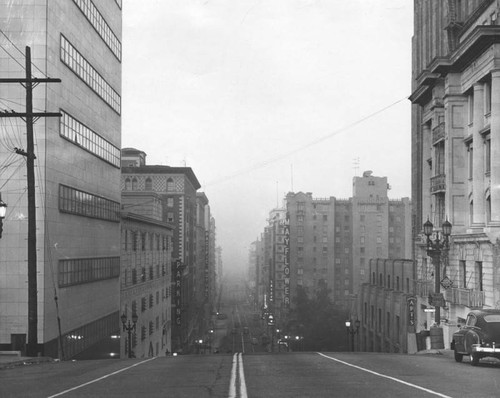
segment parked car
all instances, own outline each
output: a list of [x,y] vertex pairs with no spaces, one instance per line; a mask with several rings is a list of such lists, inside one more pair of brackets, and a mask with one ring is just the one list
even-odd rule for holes
[[485,310],[474,310],[467,315],[466,324],[453,334],[453,338],[451,343],[451,347],[454,351],[454,357],[457,362],[461,362],[464,355],[469,355],[472,366],[476,366],[481,358],[490,357],[500,358],[500,310],[489,309]]

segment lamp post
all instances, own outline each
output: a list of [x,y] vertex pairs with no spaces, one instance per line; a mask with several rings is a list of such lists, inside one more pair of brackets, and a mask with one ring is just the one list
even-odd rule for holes
[[132,333],[136,328],[136,324],[138,320],[138,317],[136,313],[132,313],[132,324],[125,313],[123,313],[121,317],[121,319],[123,327],[123,331],[127,331],[128,335],[128,358],[133,358],[132,353]]
[[3,219],[5,218],[6,214],[7,204],[1,200],[1,193],[0,195],[0,238],[2,237],[3,225]]
[[354,335],[358,333],[360,326],[360,322],[358,318],[354,323],[350,319],[345,322],[346,330],[348,337],[348,339],[350,335],[351,347],[351,351],[354,352]]
[[451,234],[452,225],[447,219],[442,225],[442,238],[440,238],[440,234],[437,230],[433,241],[430,236],[434,234],[433,225],[428,219],[423,226],[426,237],[426,245],[427,255],[431,257],[434,268],[435,284],[435,290],[432,302],[435,308],[435,330],[431,330],[431,337],[433,332],[438,336],[436,340],[431,339],[431,348],[439,349],[440,348],[444,348],[443,341],[443,333],[440,327],[440,321],[441,317],[440,312],[440,307],[444,305],[444,300],[440,292],[441,278],[441,260],[443,253],[447,253],[449,249],[449,238]]

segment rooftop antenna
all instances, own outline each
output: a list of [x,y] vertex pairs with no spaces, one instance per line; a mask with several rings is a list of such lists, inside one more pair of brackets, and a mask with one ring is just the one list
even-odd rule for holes
[[357,176],[358,174],[360,162],[360,158],[358,157],[353,159],[353,163],[354,175]]

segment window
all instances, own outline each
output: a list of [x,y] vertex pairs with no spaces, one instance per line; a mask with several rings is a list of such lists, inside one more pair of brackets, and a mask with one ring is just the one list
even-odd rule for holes
[[[79,8],[94,28],[104,42],[120,62],[121,60],[121,43],[97,8],[91,0],[74,0],[74,2]],[[119,6],[121,10],[121,0],[120,0]]]
[[475,264],[475,283],[474,290],[479,291],[483,291],[483,272],[482,261],[476,261]]
[[444,141],[440,141],[434,145],[435,163],[434,170],[434,174],[435,176],[439,175],[444,174],[445,170],[445,145]]
[[137,284],[137,271],[134,267],[134,269],[132,269],[132,284]]
[[59,212],[68,213],[81,216],[115,222],[120,222],[120,206],[119,202],[112,201],[96,195],[82,191],[60,184],[59,187]]
[[469,142],[466,147],[467,153],[467,159],[468,175],[468,179],[472,180],[473,178],[473,146],[472,142]]
[[487,115],[491,113],[491,84],[492,83],[488,82],[484,84],[484,114]]
[[66,37],[61,34],[60,39],[60,57],[62,62],[70,69],[96,93],[107,104],[116,112],[119,114],[121,113],[121,97],[97,71],[76,49],[66,38]]
[[147,302],[146,297],[142,297],[141,300],[141,312],[145,312],[147,308]]
[[153,294],[149,294],[149,308],[152,308],[154,305],[154,299]]
[[361,222],[365,222],[365,215],[361,214],[363,215],[360,215],[360,220]]
[[[120,149],[111,143],[67,113],[61,109],[60,128],[59,132],[62,137],[74,144],[82,148],[117,168],[120,168]],[[127,178],[125,181],[125,189],[130,190],[130,178],[127,186]]]
[[468,123],[471,124],[473,123],[474,115],[474,98],[473,91],[471,91],[471,93],[468,97]]
[[174,221],[174,213],[172,212],[167,212],[167,222],[169,223],[173,223]]
[[172,178],[168,178],[167,181],[167,191],[170,192],[174,191],[175,189],[174,182]]
[[59,260],[58,267],[58,281],[59,287],[63,287],[88,283],[113,278],[118,278],[120,273],[120,257],[100,257],[96,258],[65,259]]
[[327,221],[328,220],[328,216],[327,215],[323,215],[323,221]]
[[145,183],[145,190],[147,191],[151,191],[153,190],[152,186],[152,182],[151,178],[147,177],[149,178],[146,178]]
[[137,178],[134,177],[132,180],[132,189],[133,191],[137,191],[138,189],[138,187],[137,182],[138,184]]
[[488,136],[484,141],[485,151],[485,173],[488,174],[491,172],[491,139],[489,135]]
[[167,198],[167,206],[170,207],[174,207],[174,199],[172,197],[168,197],[170,198]]

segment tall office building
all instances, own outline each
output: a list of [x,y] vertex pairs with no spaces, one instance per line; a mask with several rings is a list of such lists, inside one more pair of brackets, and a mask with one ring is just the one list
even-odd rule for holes
[[[119,327],[120,203],[121,91],[121,52],[122,18],[121,1],[93,0],[0,0],[0,77],[5,78],[21,78],[25,76],[25,47],[30,46],[32,76],[39,78],[60,78],[62,83],[37,84],[33,91],[33,108],[35,112],[60,112],[62,116],[35,119],[34,132],[36,224],[37,317],[28,316],[27,245],[27,185],[24,159],[15,149],[27,149],[26,124],[20,119],[0,119],[0,157],[2,161],[0,180],[2,199],[8,206],[0,249],[0,349],[25,350],[25,343],[33,337],[28,335],[28,326],[37,323],[37,351],[49,356],[71,358],[117,332]],[[0,108],[25,112],[25,89],[19,84],[0,83]]]
[[[500,72],[498,68],[500,44],[499,3],[493,0],[481,0],[436,2],[429,0],[415,1],[412,74],[412,195],[414,203],[414,235],[418,275],[417,284],[423,298],[434,292],[434,268],[426,253],[426,239],[422,232],[423,223],[429,219],[439,231],[446,218],[452,225],[451,247],[441,264],[442,292],[445,300],[438,322],[443,328],[446,346],[450,340],[449,336],[459,327],[471,308],[498,308],[500,301],[500,264],[498,259],[500,228]],[[433,304],[423,301],[424,307]]]

